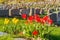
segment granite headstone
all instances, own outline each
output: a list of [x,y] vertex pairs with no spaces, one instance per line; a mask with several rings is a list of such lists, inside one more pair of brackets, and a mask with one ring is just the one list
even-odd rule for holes
[[60,25],[60,12],[58,12],[57,23],[57,25]]
[[13,9],[12,11],[11,9],[11,16],[19,16],[19,11],[21,10],[17,9]]
[[0,17],[8,17],[9,15],[9,10],[0,10]]
[[57,22],[57,14],[56,13],[52,13],[50,16],[49,14],[50,18],[51,20],[52,18],[53,23],[56,24]]

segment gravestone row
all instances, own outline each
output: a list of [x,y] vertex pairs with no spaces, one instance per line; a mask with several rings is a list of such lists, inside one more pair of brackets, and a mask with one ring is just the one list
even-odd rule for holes
[[[21,11],[20,12],[21,9],[12,9],[11,12],[11,16],[18,16],[22,14],[22,13],[26,13],[24,14],[29,15],[30,11],[30,7],[29,9],[24,9]],[[9,9],[7,10],[0,10],[0,18],[1,16],[8,17],[9,15]],[[40,9],[36,9],[36,11],[33,7],[32,10],[32,15],[34,15],[34,13],[35,13],[39,15],[40,14],[44,14],[44,10],[39,11],[41,10]],[[53,13],[54,10],[52,8],[50,11],[49,9],[49,13]]]
[[[26,13],[24,14],[29,15],[30,11],[30,9],[24,9],[21,11],[20,12],[21,9],[12,9],[11,12],[11,16],[19,16],[23,13]],[[2,16],[7,17],[9,16],[9,9],[7,10],[0,10],[0,18],[1,16],[4,17]],[[32,15],[34,15],[34,13],[39,14],[44,14],[44,10],[41,11],[41,13],[39,9],[34,10],[36,9],[32,8]]]

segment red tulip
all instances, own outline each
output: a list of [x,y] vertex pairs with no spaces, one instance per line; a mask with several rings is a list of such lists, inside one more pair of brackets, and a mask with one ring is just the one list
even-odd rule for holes
[[45,20],[44,19],[41,19],[41,22],[44,26]]
[[26,19],[26,14],[23,14],[21,15],[22,19]]
[[40,22],[40,17],[36,14],[34,14],[34,18],[35,22]]
[[32,22],[33,20],[33,16],[29,16],[27,20],[29,21],[27,22]]
[[35,18],[40,17],[36,14],[34,14],[34,19],[37,19]]
[[50,19],[48,19],[48,24],[51,25],[52,24],[52,20]]
[[45,22],[48,20],[48,16],[44,16],[43,19]]
[[35,19],[36,22],[40,22],[41,21],[39,17]]
[[34,30],[32,33],[33,36],[36,36],[38,34],[37,30]]

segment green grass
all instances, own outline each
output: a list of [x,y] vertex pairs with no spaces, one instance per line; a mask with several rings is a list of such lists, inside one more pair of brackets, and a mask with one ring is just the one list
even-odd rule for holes
[[[60,40],[60,27],[49,27],[49,30],[52,30],[49,37],[50,39],[51,40]],[[0,18],[0,31],[2,31],[2,29],[1,28],[4,22],[4,18]],[[11,19],[10,17],[9,19]]]
[[49,28],[50,30],[53,29],[55,29],[51,31],[53,32],[50,33],[50,39],[53,40],[60,40],[60,27],[53,27]]

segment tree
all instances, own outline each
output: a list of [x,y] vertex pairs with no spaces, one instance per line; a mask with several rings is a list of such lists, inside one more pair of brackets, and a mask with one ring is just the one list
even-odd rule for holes
[[5,0],[0,0],[0,4],[2,4],[4,1]]

